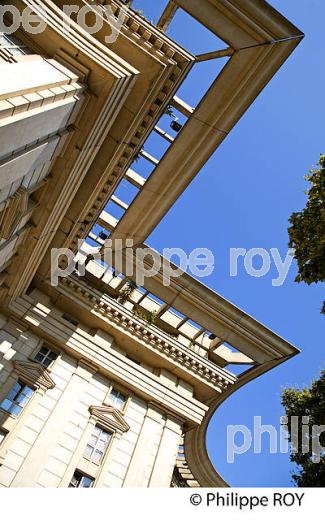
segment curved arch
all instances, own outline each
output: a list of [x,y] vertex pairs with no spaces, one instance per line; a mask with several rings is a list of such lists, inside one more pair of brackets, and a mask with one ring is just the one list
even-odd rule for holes
[[200,426],[188,431],[185,436],[185,453],[187,462],[190,469],[195,478],[199,483],[201,487],[230,487],[230,485],[226,482],[215,468],[210,459],[207,451],[206,442],[206,436],[208,427],[211,419],[216,411],[227,398],[240,388],[257,377],[265,373],[293,356],[290,356],[274,360],[252,368],[239,377],[237,382],[227,390],[211,402],[209,409],[205,417]]

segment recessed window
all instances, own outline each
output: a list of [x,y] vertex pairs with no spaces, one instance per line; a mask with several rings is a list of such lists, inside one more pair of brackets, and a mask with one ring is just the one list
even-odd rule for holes
[[34,359],[41,364],[47,368],[57,359],[58,355],[58,354],[51,350],[50,348],[43,346],[38,352],[35,357]]
[[76,470],[69,485],[69,487],[78,488],[90,488],[92,487],[94,483],[94,479],[85,475],[79,471],[77,470]]
[[84,457],[95,464],[99,465],[102,461],[112,435],[98,426],[96,425],[90,438],[88,442],[84,453]]
[[0,406],[1,409],[15,416],[19,416],[23,409],[26,405],[30,399],[33,393],[33,389],[20,380],[18,380],[11,389],[8,393],[6,397],[2,402]]
[[0,32],[0,47],[3,47],[9,51],[12,55],[17,55],[32,54],[34,53],[30,50],[29,50],[27,46],[23,44],[23,42],[14,36]]
[[111,405],[116,408],[120,410],[124,408],[127,398],[125,398],[127,397],[117,390],[113,388],[110,393],[108,397],[108,400]]
[[0,430],[0,445],[1,445],[5,438],[7,434],[8,433],[3,430]]

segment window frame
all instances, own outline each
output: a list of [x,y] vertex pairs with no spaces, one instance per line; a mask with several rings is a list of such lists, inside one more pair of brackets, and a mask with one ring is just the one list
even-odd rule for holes
[[[53,367],[54,363],[56,362],[60,355],[56,350],[51,347],[53,346],[46,344],[48,343],[43,343],[42,345],[37,348],[38,349],[34,351],[32,359],[35,362],[39,364],[48,370]],[[44,356],[43,361],[38,361],[37,357],[40,353],[42,349],[45,349],[49,352]],[[55,355],[55,358],[50,361],[49,365],[44,364],[43,362],[44,360],[49,358],[51,353]]]
[[[94,477],[89,476],[85,473],[76,468],[73,474],[68,487],[77,489],[78,488],[90,488],[94,487],[95,479]],[[91,486],[84,486],[80,485],[83,479],[87,479],[91,482]],[[72,483],[74,478],[79,481],[77,486]]]
[[22,56],[35,54],[35,52],[19,38],[11,34],[7,34],[1,31],[0,32],[0,48],[6,50],[14,58],[18,56]]
[[[83,458],[92,464],[96,465],[96,466],[100,467],[105,459],[106,455],[108,452],[114,437],[115,432],[105,428],[96,422],[93,427],[91,434],[86,444],[83,454]],[[103,442],[102,435],[105,434],[108,436],[104,449],[102,450],[99,449],[99,444],[102,440]],[[90,443],[92,438],[95,434],[96,429],[101,430],[94,444]],[[93,458],[96,452],[100,452],[101,454],[99,461],[97,461]],[[88,447],[92,448],[92,452],[89,456],[86,452]]]
[[[19,378],[16,381],[7,392],[5,397],[1,400],[0,405],[0,410],[6,413],[12,417],[17,418],[19,417],[28,404],[33,396],[36,389],[29,383],[25,383],[23,379]],[[25,400],[23,403],[23,407],[17,400],[17,398],[21,397],[21,396],[25,398]],[[3,403],[8,400],[11,404],[7,409],[3,407]],[[11,396],[9,395],[14,392],[16,385],[18,385],[21,387],[19,390],[17,389],[16,393]],[[13,407],[21,408],[17,414],[13,413]],[[26,388],[32,391],[30,394],[24,394],[23,392]]]
[[[125,413],[127,405],[130,399],[130,395],[127,394],[124,389],[119,387],[120,386],[111,385],[110,389],[105,400],[105,404],[109,406],[111,406],[123,414]],[[111,401],[111,396],[113,392],[115,392],[125,398],[125,400],[122,406],[120,407],[116,406],[116,398],[117,400],[119,396],[115,397],[114,402]]]

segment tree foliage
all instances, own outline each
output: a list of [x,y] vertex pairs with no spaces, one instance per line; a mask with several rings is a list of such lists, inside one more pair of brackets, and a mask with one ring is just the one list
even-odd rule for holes
[[[321,487],[325,486],[325,455],[324,450],[319,462],[314,462],[313,459],[312,447],[315,446],[315,441],[319,441],[322,446],[325,446],[325,432],[321,434],[319,438],[315,439],[315,430],[311,427],[315,425],[320,426],[325,424],[325,370],[323,370],[319,379],[313,382],[311,388],[304,388],[301,390],[293,388],[285,389],[282,395],[282,405],[284,406],[288,420],[288,427],[289,441],[292,441],[293,434],[291,424],[291,417],[298,416],[299,432],[299,444],[297,453],[291,453],[291,461],[296,463],[300,467],[299,472],[293,475],[294,482],[300,487]],[[310,448],[307,454],[303,452],[301,440],[303,434],[309,438],[309,444]],[[302,432],[302,417],[309,417],[309,427],[306,432]]]
[[[310,170],[310,173],[305,177],[312,185],[307,191],[308,199],[306,208],[301,211],[292,214],[289,221],[291,225],[288,230],[289,234],[289,246],[295,250],[295,255],[298,265],[298,274],[295,281],[300,282],[302,281],[308,284],[325,281],[325,155],[321,155],[317,170]],[[324,301],[322,312],[325,314],[325,303]]]

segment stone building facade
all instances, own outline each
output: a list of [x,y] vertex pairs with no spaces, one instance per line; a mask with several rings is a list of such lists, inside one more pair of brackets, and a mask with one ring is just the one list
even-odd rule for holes
[[[149,235],[300,41],[302,34],[264,1],[250,0],[244,8],[239,0],[169,1],[156,27],[123,1],[91,2],[76,0],[77,10],[67,15],[64,8],[72,2],[20,0],[8,3],[4,19],[8,27],[13,23],[12,16],[28,9],[46,24],[41,32],[31,32],[22,24],[11,34],[4,30],[0,35],[0,459],[0,487],[175,487],[227,485],[209,461],[205,444],[206,429],[213,411],[236,389],[297,353],[296,348],[184,272],[165,286],[161,270],[138,286],[125,269],[125,256],[120,266],[90,257],[92,244],[101,252],[108,239],[122,242],[122,251],[132,238],[131,261],[135,265],[138,251],[144,249]],[[227,48],[196,56],[169,38],[165,31],[178,9],[184,9],[205,30],[210,30],[226,43]],[[193,109],[176,94],[196,63],[220,57],[229,59],[198,106]],[[67,247],[78,261],[70,274],[54,285],[50,277],[54,250]],[[159,161],[144,147],[153,134],[169,145]],[[98,31],[90,35],[77,18],[81,8],[91,27],[94,17],[101,22]],[[172,105],[179,118],[173,117],[170,131],[159,124]],[[135,193],[132,200],[123,201],[118,194],[122,183]],[[145,177],[137,168],[137,158],[150,164],[152,171]],[[249,365],[239,376],[231,371],[232,365]],[[108,211],[111,203],[119,208],[119,218]],[[118,26],[117,38],[106,41]],[[67,266],[64,254],[59,265],[63,269]],[[78,265],[85,265],[85,273],[81,277]],[[111,18],[107,20],[105,7],[110,9]]]

